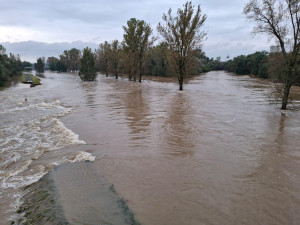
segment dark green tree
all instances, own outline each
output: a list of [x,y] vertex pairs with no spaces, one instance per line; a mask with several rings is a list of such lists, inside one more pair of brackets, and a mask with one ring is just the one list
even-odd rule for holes
[[8,73],[9,75],[9,72],[7,68],[8,60],[7,55],[4,53],[6,53],[6,49],[1,45],[0,46],[0,84],[1,86],[5,84],[5,83],[9,78]]
[[60,60],[58,58],[54,57],[48,57],[47,60],[48,66],[49,64],[49,69],[52,71],[58,71],[57,65]]
[[147,52],[146,59],[147,57],[146,67],[147,73],[154,76],[161,76],[165,77],[170,75],[168,60],[169,50],[166,44],[167,43],[160,43],[160,44],[154,47],[151,47]]
[[44,64],[42,58],[38,58],[37,61],[37,63],[35,63],[35,69],[37,73],[43,73],[44,71]]
[[90,48],[86,47],[83,51],[83,56],[81,59],[81,65],[79,75],[82,81],[95,81],[97,76],[95,64],[95,57]]
[[62,63],[66,66],[68,71],[72,72],[76,72],[79,70],[80,66],[81,51],[79,49],[73,48],[70,50],[65,50],[63,54],[61,56],[60,54],[60,59],[61,63]]
[[201,49],[201,43],[206,34],[200,29],[203,25],[207,17],[206,14],[202,15],[200,5],[196,7],[191,2],[187,2],[183,5],[183,9],[177,9],[177,16],[172,16],[172,9],[169,9],[168,14],[163,14],[163,20],[165,23],[165,25],[159,24],[157,28],[159,33],[162,35],[171,51],[172,60],[174,72],[175,72],[178,78],[179,84],[179,90],[183,90],[183,79],[187,76],[191,69],[191,63],[195,53],[195,49]]

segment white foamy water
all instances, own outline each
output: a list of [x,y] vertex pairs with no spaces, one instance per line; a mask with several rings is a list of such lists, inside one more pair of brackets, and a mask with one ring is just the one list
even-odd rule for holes
[[87,152],[85,152],[79,151],[81,152],[78,152],[75,156],[73,160],[69,160],[72,162],[87,161],[95,161],[95,156],[92,156],[92,154]]
[[21,202],[20,200],[23,195],[23,190],[22,188],[37,181],[56,165],[72,161],[75,162],[83,160],[88,160],[93,161],[95,158],[90,153],[82,152],[77,153],[74,159],[74,156],[63,153],[64,149],[73,146],[85,144],[84,140],[80,140],[79,136],[71,130],[67,128],[60,118],[73,110],[63,105],[59,100],[51,100],[44,101],[36,100],[30,103],[20,102],[17,96],[21,94],[22,90],[18,90],[12,93],[0,92],[9,95],[0,98],[1,107],[0,108],[0,202],[4,204],[0,205],[1,216],[5,216],[0,220],[9,221],[12,217],[13,213]]

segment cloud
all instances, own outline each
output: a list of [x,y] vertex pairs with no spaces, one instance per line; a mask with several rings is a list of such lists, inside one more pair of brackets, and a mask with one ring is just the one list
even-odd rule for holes
[[82,51],[85,47],[89,47],[93,50],[97,48],[98,46],[97,44],[90,42],[81,42],[83,41],[70,42],[50,43],[30,41],[26,41],[24,42],[4,42],[0,43],[1,44],[6,48],[6,52],[9,53],[19,54],[21,58],[21,60],[25,60],[31,62],[36,62],[37,58],[40,57],[46,57],[46,58],[51,56],[58,57],[62,54],[64,50],[69,50],[72,48],[76,48]]
[[[67,44],[64,49],[69,47],[68,43],[80,40],[87,43],[93,43],[98,44],[104,41],[111,41],[115,39],[122,40],[123,36],[123,31],[122,26],[126,25],[126,21],[133,17],[144,20],[152,26],[155,35],[157,35],[156,28],[157,24],[162,21],[162,17],[163,13],[167,13],[169,8],[173,8],[173,14],[176,14],[177,9],[182,7],[185,1],[169,0],[132,0],[128,1],[118,0],[109,1],[105,0],[91,0],[87,1],[77,0],[53,0],[49,1],[31,0],[16,0],[10,1],[4,0],[0,0],[0,42],[20,42],[13,48],[9,47],[13,44],[8,44],[7,48],[11,48],[14,52],[25,56],[27,52],[20,52],[16,46],[20,46],[21,50],[26,48],[28,40],[43,44],[50,43],[55,44],[55,49],[63,43]],[[207,56],[214,57],[227,54],[236,55],[238,50],[230,50],[229,46],[241,46],[240,52],[250,51],[255,49],[264,48],[261,42],[266,40],[262,36],[260,41],[254,42],[250,34],[253,24],[249,24],[242,13],[244,6],[248,0],[209,0],[211,1],[198,0],[193,4],[201,4],[202,12],[208,15],[208,17],[203,28],[208,33],[207,40],[204,44],[204,48],[207,52]],[[36,57],[39,57],[42,52],[45,57],[46,53],[36,50]],[[223,43],[232,43],[222,48]],[[31,52],[31,58],[35,52]],[[21,44],[26,45],[21,48]],[[270,45],[264,42],[266,46]],[[220,51],[224,48],[224,52]]]

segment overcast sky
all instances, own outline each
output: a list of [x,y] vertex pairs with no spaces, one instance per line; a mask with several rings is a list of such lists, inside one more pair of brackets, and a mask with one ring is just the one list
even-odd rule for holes
[[[150,23],[154,31],[154,35],[158,36],[156,29],[157,24],[162,21],[162,15],[167,12],[169,8],[173,9],[174,14],[186,1],[177,0],[99,0],[0,0],[0,41],[6,48],[8,52],[19,53],[22,60],[35,61],[36,57],[47,56],[58,56],[65,49],[69,49],[75,47],[82,49],[87,45],[95,49],[99,43],[106,40],[110,41],[115,39],[122,40],[123,36],[123,31],[122,26],[126,25],[126,21],[133,17]],[[269,46],[274,42],[268,42],[264,36],[257,36],[253,37],[250,33],[254,25],[246,21],[245,15],[243,15],[243,9],[248,0],[197,0],[192,3],[196,5],[200,4],[203,11],[208,17],[202,30],[207,31],[207,39],[203,44],[203,48],[207,56],[212,57],[222,56],[223,61],[228,54],[232,58],[237,55],[254,53],[256,51],[265,50],[269,50]]]

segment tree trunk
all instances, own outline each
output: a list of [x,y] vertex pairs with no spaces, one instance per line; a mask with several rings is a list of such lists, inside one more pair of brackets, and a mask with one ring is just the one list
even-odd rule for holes
[[140,56],[139,69],[139,81],[141,84],[142,80],[142,56]]
[[184,76],[180,75],[179,82],[179,90],[182,91],[183,89],[183,77]]
[[108,76],[108,67],[107,62],[108,64],[107,60],[108,61],[106,57],[105,63],[106,61],[105,65],[106,75],[107,78]]
[[284,94],[282,100],[282,105],[281,109],[284,110],[288,109],[287,108],[288,101],[290,89],[292,85],[287,82],[286,84],[285,82],[284,90]]

